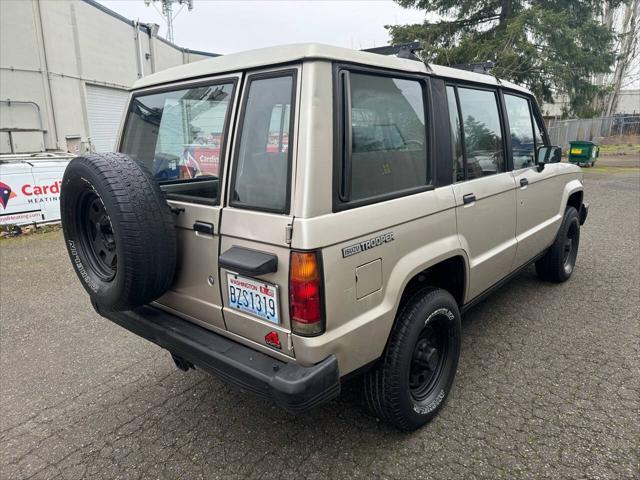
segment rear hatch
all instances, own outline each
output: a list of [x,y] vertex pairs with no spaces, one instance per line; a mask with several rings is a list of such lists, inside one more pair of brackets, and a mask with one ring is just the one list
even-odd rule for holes
[[228,192],[228,203],[223,212],[220,232],[221,236],[220,275],[223,303],[223,314],[228,331],[291,356],[294,356],[290,327],[288,293],[290,250],[289,235],[293,220],[291,213],[291,181],[296,143],[294,133],[296,123],[295,104],[298,70],[290,68],[251,73],[245,80],[241,101],[240,116],[233,149]]
[[228,157],[229,132],[237,109],[237,98],[241,75],[237,74],[213,78],[203,81],[182,83],[174,86],[147,89],[133,93],[124,125],[120,150],[146,165],[159,183],[175,213],[178,248],[176,277],[171,289],[156,303],[183,317],[209,328],[225,330],[218,274],[219,232],[224,188],[225,162]]
[[161,307],[194,322],[275,354],[293,356],[289,315],[288,291],[290,250],[288,237],[293,220],[291,213],[291,185],[295,147],[295,102],[299,69],[289,67],[284,69],[223,76],[169,87],[146,89],[133,94],[124,126],[120,150],[146,164],[160,184],[175,212],[178,241],[178,259],[176,279],[170,290],[155,302]]

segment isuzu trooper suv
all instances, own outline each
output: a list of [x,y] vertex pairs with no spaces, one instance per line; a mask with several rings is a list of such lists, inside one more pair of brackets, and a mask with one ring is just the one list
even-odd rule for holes
[[301,44],[234,54],[169,69],[146,77],[134,84],[115,153],[86,155],[73,159],[64,175],[61,200],[65,241],[74,269],[100,315],[168,350],[180,369],[199,367],[250,392],[269,397],[289,411],[301,412],[338,396],[344,379],[361,376],[366,404],[373,414],[405,431],[427,423],[442,407],[454,380],[460,351],[461,313],[532,262],[542,281],[567,281],[575,266],[581,227],[587,216],[579,167],[561,162],[561,149],[550,145],[539,110],[529,90],[491,76],[406,59],[315,44]]

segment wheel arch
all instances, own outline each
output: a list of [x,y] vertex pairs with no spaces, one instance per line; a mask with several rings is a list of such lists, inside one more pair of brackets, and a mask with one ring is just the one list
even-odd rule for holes
[[399,302],[398,309],[416,292],[425,287],[434,287],[441,288],[449,292],[454,298],[461,308],[463,304],[467,287],[467,264],[466,257],[461,254],[456,254],[431,265],[415,274],[406,282]]
[[583,194],[584,194],[583,190],[576,190],[568,196],[565,208],[572,206],[580,213],[581,206],[583,201]]
[[[468,288],[469,270],[468,254],[462,249],[453,249],[431,259],[431,260],[415,266],[406,276],[400,290],[397,293],[397,300],[392,313],[392,320],[388,325],[384,346],[375,358],[380,358],[386,351],[391,334],[397,322],[398,314],[403,306],[415,293],[424,288],[431,287],[442,288],[452,294],[461,311]],[[455,273],[451,275],[452,268]]]
[[398,313],[404,304],[418,291],[426,287],[442,288],[452,294],[461,310],[468,289],[469,273],[469,264],[468,257],[465,251],[461,249],[454,249],[434,257],[429,261],[415,266],[405,277],[402,285],[397,294],[397,300],[393,310],[393,320],[389,326],[385,343],[385,348],[391,333],[397,321]]
[[562,215],[568,206],[573,206],[579,211],[583,201],[584,189],[583,183],[578,179],[573,179],[566,184],[563,193],[562,201],[559,210],[559,214]]

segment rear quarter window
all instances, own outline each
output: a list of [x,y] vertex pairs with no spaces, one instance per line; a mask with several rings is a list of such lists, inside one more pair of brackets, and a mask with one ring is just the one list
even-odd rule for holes
[[383,75],[354,72],[341,73],[344,98],[341,106],[344,132],[341,148],[341,176],[339,196],[342,201],[350,206],[369,203],[401,195],[430,184],[427,148],[427,133],[424,84],[421,80]]

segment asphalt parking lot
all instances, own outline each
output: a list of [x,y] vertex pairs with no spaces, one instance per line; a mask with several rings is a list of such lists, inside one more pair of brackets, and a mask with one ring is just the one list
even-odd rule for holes
[[447,405],[435,421],[416,433],[402,434],[368,416],[359,405],[357,385],[348,385],[341,398],[298,418],[201,372],[182,373],[175,368],[167,352],[96,316],[71,268],[59,232],[6,240],[0,242],[0,414],[0,478],[5,479],[100,478],[147,479],[281,478],[302,479],[372,478],[381,479],[445,478],[610,479],[639,478],[640,434],[640,170],[601,168],[586,172],[586,189],[592,210],[582,234],[578,263],[573,278],[562,286],[538,282],[532,267],[465,315],[463,323],[463,347],[457,378]]

